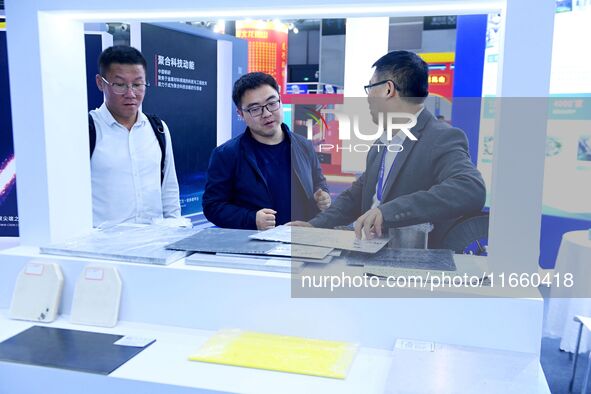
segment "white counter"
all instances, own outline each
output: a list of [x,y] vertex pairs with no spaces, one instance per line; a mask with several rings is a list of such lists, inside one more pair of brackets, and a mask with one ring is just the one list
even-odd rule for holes
[[[374,393],[383,392],[392,361],[392,351],[396,338],[407,338],[528,355],[537,367],[536,373],[528,378],[536,392],[547,392],[538,359],[540,347],[543,304],[541,298],[478,298],[476,293],[467,293],[466,298],[292,298],[290,288],[291,278],[290,274],[189,266],[182,261],[166,266],[100,261],[104,264],[117,266],[123,282],[120,322],[115,328],[106,330],[87,326],[72,326],[63,318],[51,325],[91,331],[100,331],[157,337],[157,342],[107,377],[55,369],[0,362],[0,380],[11,387],[28,388],[31,393],[42,382],[61,382],[59,392],[68,392],[65,388],[83,383],[91,392],[158,392],[185,393],[187,388],[199,388],[201,392],[245,392]],[[207,364],[186,361],[186,357],[210,335],[219,328],[233,328],[358,343],[361,347],[348,378],[343,381],[275,372]],[[9,308],[15,279],[24,264],[32,258],[40,258],[61,264],[65,280],[60,312],[68,314],[71,308],[74,284],[86,264],[100,260],[40,255],[31,247],[19,247],[0,252],[0,309]],[[33,323],[11,321],[3,317],[0,326],[0,339],[4,339],[21,331]],[[166,391],[157,389],[157,384],[166,384]],[[422,373],[411,368],[404,374]],[[496,369],[489,366],[490,374],[494,375]],[[438,368],[434,363],[434,380]]]

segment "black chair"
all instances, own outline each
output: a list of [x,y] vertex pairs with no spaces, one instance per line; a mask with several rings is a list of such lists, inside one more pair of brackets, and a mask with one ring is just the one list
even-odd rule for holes
[[489,217],[488,213],[481,213],[475,216],[461,218],[449,228],[445,234],[441,239],[439,247],[445,249],[451,249],[457,254],[487,255],[489,221]]

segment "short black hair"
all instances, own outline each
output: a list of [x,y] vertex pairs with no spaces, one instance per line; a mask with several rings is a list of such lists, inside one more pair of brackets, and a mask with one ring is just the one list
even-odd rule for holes
[[98,63],[100,75],[105,76],[111,65],[115,63],[121,64],[138,65],[142,65],[145,71],[147,68],[147,64],[145,59],[141,52],[130,46],[122,45],[118,45],[107,48],[103,51],[99,57]]
[[264,85],[269,85],[279,94],[279,86],[273,76],[262,72],[251,72],[242,76],[234,83],[232,95],[232,99],[237,108],[241,109],[241,99],[247,90],[252,90]]
[[383,79],[391,79],[400,93],[400,96],[415,104],[419,104],[423,103],[428,95],[428,65],[416,54],[412,52],[401,50],[389,52],[376,61],[372,66],[376,68],[375,72]]

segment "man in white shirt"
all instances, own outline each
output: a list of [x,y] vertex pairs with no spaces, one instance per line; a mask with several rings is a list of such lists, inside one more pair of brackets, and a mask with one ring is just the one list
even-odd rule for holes
[[[163,122],[161,130],[154,130],[148,118],[140,109],[148,85],[146,81],[146,60],[137,49],[127,46],[113,46],[103,51],[99,58],[99,72],[96,76],[97,87],[104,93],[104,102],[101,107],[90,112],[96,133],[96,141],[91,153],[91,171],[93,206],[93,221],[95,228],[124,222],[141,223],[150,223],[155,219],[180,217],[179,190],[174,161],[170,134],[167,126]],[[161,163],[162,153],[156,133],[164,133],[165,147],[163,168]]]

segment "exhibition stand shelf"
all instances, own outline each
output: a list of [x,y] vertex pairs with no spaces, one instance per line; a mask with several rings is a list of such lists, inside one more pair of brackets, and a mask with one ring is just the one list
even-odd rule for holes
[[[9,309],[16,276],[31,259],[60,264],[64,278],[60,318],[47,326],[154,338],[157,341],[107,376],[0,361],[0,380],[10,391],[35,392],[47,381],[63,392],[76,392],[82,385],[92,392],[162,392],[160,385],[166,385],[166,392],[181,393],[197,388],[204,392],[240,392],[380,393],[384,390],[422,392],[426,381],[462,390],[468,386],[449,386],[461,374],[465,384],[486,384],[496,392],[503,391],[513,383],[524,392],[549,392],[539,362],[539,355],[543,302],[533,292],[530,298],[493,298],[485,288],[463,294],[448,292],[446,297],[434,297],[426,290],[411,292],[412,298],[293,298],[291,274],[186,265],[183,260],[163,266],[39,254],[37,247],[21,246],[0,252],[0,309]],[[355,343],[360,347],[345,380],[188,361],[188,356],[217,331],[226,327],[268,333]],[[123,287],[118,324],[113,328],[102,328],[69,323],[75,284],[86,264],[115,267],[122,279]],[[394,347],[398,338],[432,342],[435,347],[430,356]],[[9,338],[35,323],[9,320],[3,311],[0,327],[0,341]],[[456,264],[483,262],[481,257],[456,255]],[[487,360],[498,357],[514,367],[500,369]],[[405,384],[399,387],[394,380],[403,378]],[[427,369],[419,368],[427,356]],[[414,376],[414,387],[407,379]],[[446,360],[454,359],[453,368]]]
[[[549,393],[547,386],[536,355],[525,353],[453,346],[437,344],[434,352],[428,352],[396,349],[392,351],[372,348],[360,348],[345,380],[318,377],[188,361],[186,357],[212,335],[211,331],[127,322],[120,322],[116,328],[93,328],[70,324],[65,316],[48,326],[73,329],[89,329],[93,331],[155,338],[156,342],[108,376],[13,363],[0,362],[0,377],[6,392],[45,392],[78,393],[82,386],[87,393],[161,392],[174,393],[367,393],[399,392],[412,393],[445,391],[472,392],[476,386],[481,393]],[[5,311],[0,312],[0,341],[28,328],[32,323],[8,320]]]

